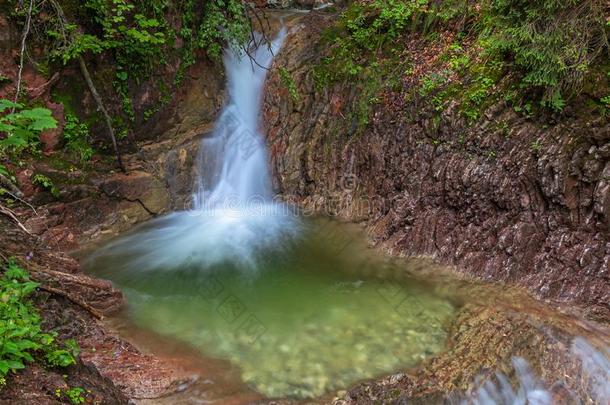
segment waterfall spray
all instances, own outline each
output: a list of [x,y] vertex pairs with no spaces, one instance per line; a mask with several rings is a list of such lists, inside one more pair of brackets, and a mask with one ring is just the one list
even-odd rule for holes
[[228,101],[220,115],[212,137],[201,140],[192,209],[175,212],[145,224],[134,233],[112,242],[87,259],[98,260],[106,256],[121,257],[126,270],[137,272],[153,270],[168,270],[187,267],[201,270],[213,265],[229,262],[247,268],[256,267],[256,255],[261,249],[281,245],[288,235],[297,234],[298,220],[288,207],[273,201],[273,197],[265,145],[259,127],[262,92],[267,71],[271,65],[274,55],[280,48],[286,33],[284,27],[269,45],[258,38],[258,45],[252,52],[252,58],[232,49],[225,50],[224,62],[227,75]]

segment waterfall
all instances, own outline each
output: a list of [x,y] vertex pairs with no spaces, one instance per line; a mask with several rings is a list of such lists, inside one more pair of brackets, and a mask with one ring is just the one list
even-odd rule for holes
[[[202,140],[199,157],[197,191],[194,195],[194,206],[196,210],[213,209],[223,205],[236,205],[241,209],[247,208],[252,203],[271,200],[272,193],[267,164],[267,157],[264,143],[259,130],[260,109],[263,87],[267,71],[271,64],[274,53],[278,51],[285,36],[285,28],[278,35],[268,46],[262,45],[255,48],[251,58],[238,52],[227,50],[224,55],[224,63],[228,81],[229,103],[223,108],[212,138]],[[260,36],[255,42],[262,42]]]
[[197,170],[197,176],[191,209],[176,212],[148,222],[130,234],[112,242],[91,255],[88,260],[111,259],[115,267],[120,262],[121,269],[132,272],[161,271],[183,268],[200,270],[227,263],[250,269],[256,266],[257,255],[264,249],[278,249],[288,236],[295,235],[299,228],[297,218],[286,205],[274,202],[264,141],[259,129],[262,92],[267,71],[286,34],[283,28],[276,38],[268,44],[257,37],[258,45],[247,54],[231,49],[226,50],[223,58],[227,75],[228,101],[221,113],[212,136],[201,141]]

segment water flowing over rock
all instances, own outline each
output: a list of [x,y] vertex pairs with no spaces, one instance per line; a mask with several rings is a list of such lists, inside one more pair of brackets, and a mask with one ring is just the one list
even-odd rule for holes
[[185,266],[198,266],[203,270],[215,264],[230,261],[250,267],[255,267],[257,252],[264,247],[279,243],[283,237],[296,231],[296,224],[294,216],[287,207],[273,201],[265,145],[259,132],[260,108],[263,87],[267,71],[285,36],[283,28],[271,44],[266,44],[262,36],[257,37],[251,57],[235,50],[226,50],[223,60],[227,71],[229,100],[218,120],[216,127],[210,136],[202,138],[199,153],[196,188],[193,198],[193,208],[173,213],[149,222],[135,233],[115,241],[100,250],[87,260],[98,260],[99,256],[107,255],[124,257],[124,267],[133,271],[166,271]]

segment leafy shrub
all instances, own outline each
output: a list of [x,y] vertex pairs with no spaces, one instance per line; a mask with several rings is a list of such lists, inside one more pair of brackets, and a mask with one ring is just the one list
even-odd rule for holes
[[433,72],[423,77],[421,81],[421,86],[418,93],[422,96],[426,96],[443,85],[448,82],[451,72],[446,70],[439,72]]
[[59,190],[54,184],[51,179],[46,176],[42,174],[36,174],[31,177],[32,184],[37,185],[48,191],[55,197],[59,197]]
[[579,91],[590,65],[608,45],[607,35],[605,29],[604,0],[547,0],[541,1],[513,0],[485,0],[483,4],[482,17],[478,24],[481,30],[482,43],[488,54],[503,58],[520,72],[520,87],[528,92],[538,94],[544,104],[556,110],[561,109],[564,103],[563,99]]
[[75,154],[81,161],[88,161],[93,156],[94,151],[89,142],[89,128],[87,124],[79,121],[77,117],[69,113],[65,117],[65,122],[63,134],[63,137],[66,143],[65,146],[68,150]]
[[[0,128],[0,153],[7,152],[12,153],[16,155],[28,148],[35,149],[38,145],[40,133],[46,129],[56,128],[57,124],[56,120],[51,116],[51,111],[45,108],[25,108],[21,103],[15,103],[5,99],[0,99],[0,116]],[[15,112],[9,112],[12,108]]]
[[[36,2],[32,18],[32,31],[48,50],[49,61],[42,63],[57,62],[66,65],[81,57],[100,54],[113,59],[115,70],[115,78],[112,82],[120,98],[125,118],[132,123],[136,121],[136,113],[131,102],[130,85],[151,78],[152,74],[165,64],[174,62],[174,58],[181,57],[180,66],[173,81],[177,84],[183,79],[185,69],[195,61],[194,52],[200,48],[213,58],[219,57],[225,45],[243,46],[250,38],[251,26],[247,3],[241,0],[183,0],[175,2],[164,0],[85,0],[81,2],[58,0],[43,2]],[[20,2],[10,14],[15,19],[25,21],[27,8]],[[182,16],[182,25],[178,31],[169,23],[176,16]],[[179,36],[183,41],[183,45],[179,47],[175,40]]]
[[280,80],[282,84],[288,91],[290,96],[295,103],[299,101],[300,98],[296,84],[292,76],[289,71],[285,68],[281,67],[279,71]]
[[218,59],[222,53],[223,47],[227,45],[240,48],[250,40],[251,25],[246,4],[239,0],[207,0],[203,8],[197,0],[186,0],[181,3],[182,26],[177,35],[185,42],[182,51],[180,68],[174,80],[177,85],[182,81],[185,70],[195,62],[195,51],[199,49],[204,50],[208,56],[214,59]]
[[[375,70],[389,58],[396,67],[406,58],[397,43],[410,32],[435,42],[447,31],[458,33],[458,38],[468,38],[470,43],[475,43],[471,50],[483,50],[481,55],[464,50],[458,42],[451,45],[444,61],[446,70],[425,75],[416,91],[421,96],[433,95],[429,99],[438,111],[448,99],[460,99],[462,112],[472,121],[478,118],[482,109],[498,93],[510,93],[511,103],[516,109],[530,116],[541,107],[557,111],[563,110],[567,99],[580,91],[591,66],[608,47],[608,32],[610,20],[606,21],[603,0],[546,0],[533,2],[525,0],[357,0],[346,8],[336,23],[324,32],[322,43],[325,47],[320,62],[314,69],[314,80],[319,90],[335,82],[355,79],[361,82],[369,82],[382,73]],[[371,93],[362,93],[360,98],[369,99]],[[454,76],[460,78],[457,82],[448,78]],[[496,86],[508,74],[508,79]],[[394,69],[400,73],[405,69]]]
[[212,57],[216,57],[220,56],[223,44],[228,44],[237,48],[247,42],[250,32],[249,18],[244,3],[239,0],[209,0],[204,7],[203,18],[197,29],[197,37],[196,42],[198,47],[205,50],[207,54]]
[[323,80],[325,84],[348,77],[352,77],[358,74],[375,59],[374,55],[375,51],[382,49],[403,33],[409,22],[413,20],[415,15],[425,12],[428,1],[424,0],[411,1],[391,0],[377,0],[365,3],[355,2],[342,13],[337,25],[326,32],[323,38],[323,42],[330,47],[330,51],[322,60],[322,72],[319,68],[317,73],[318,81]]
[[75,363],[75,356],[79,353],[75,342],[71,341],[64,347],[57,346],[55,333],[43,333],[41,326],[41,320],[40,316],[30,301],[29,297],[39,284],[30,280],[27,272],[13,262],[9,262],[7,267],[0,280],[0,377],[4,383],[5,378],[9,372],[25,368],[25,362],[32,362],[38,354],[44,355],[50,365],[64,367]]
[[59,399],[65,399],[70,403],[74,405],[82,404],[87,402],[87,395],[91,393],[91,391],[80,387],[71,387],[71,388],[64,390],[58,387],[55,391],[55,396]]
[[78,387],[73,387],[65,391],[66,396],[70,402],[70,403],[75,405],[85,403],[86,399],[85,395],[86,391],[82,388]]

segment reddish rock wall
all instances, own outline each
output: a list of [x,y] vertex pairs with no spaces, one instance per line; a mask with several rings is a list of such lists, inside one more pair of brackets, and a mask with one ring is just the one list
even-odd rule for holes
[[[358,83],[346,83],[316,92],[311,70],[317,59],[320,29],[328,22],[325,17],[312,15],[302,19],[289,36],[269,78],[264,110],[277,189],[288,198],[310,209],[334,213],[346,219],[366,222],[372,239],[396,254],[432,256],[478,278],[508,282],[526,287],[539,297],[579,303],[589,307],[590,315],[608,319],[610,310],[610,124],[607,119],[578,104],[556,122],[544,122],[520,116],[502,103],[492,106],[475,125],[468,125],[452,103],[438,117],[427,104],[411,105],[397,113],[382,105],[374,111],[372,122],[362,134],[355,135],[345,109],[356,99]],[[298,87],[300,99],[295,104],[282,84],[277,69],[280,65],[290,72]]]

